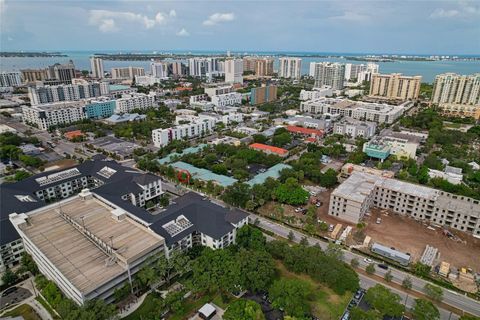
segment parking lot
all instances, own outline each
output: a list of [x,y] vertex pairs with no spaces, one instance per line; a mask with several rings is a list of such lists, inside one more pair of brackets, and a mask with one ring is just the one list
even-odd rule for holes
[[[12,287],[2,292],[2,296],[0,298],[0,309],[4,308],[4,307],[18,303],[26,299],[31,296],[32,296],[32,293],[28,290],[24,288],[18,287]],[[10,290],[14,290],[12,292],[8,293],[6,293]],[[14,289],[11,288],[16,288]]]

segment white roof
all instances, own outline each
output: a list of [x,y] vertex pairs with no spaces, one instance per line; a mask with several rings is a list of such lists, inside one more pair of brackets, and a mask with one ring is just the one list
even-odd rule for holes
[[214,306],[213,306],[209,303],[206,304],[200,308],[198,312],[202,314],[207,317],[210,317],[216,310]]

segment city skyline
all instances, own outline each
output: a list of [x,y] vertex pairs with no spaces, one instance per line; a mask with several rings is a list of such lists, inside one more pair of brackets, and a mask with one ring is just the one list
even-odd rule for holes
[[19,1],[0,0],[1,27],[2,31],[0,35],[3,51],[36,50],[154,50],[269,51],[419,54],[445,54],[474,55],[480,53],[480,42],[472,40],[480,38],[480,29],[475,23],[480,17],[480,5],[475,1],[429,1],[415,2],[363,1],[351,2],[323,1],[239,2],[183,1],[179,2],[127,1],[78,2],[40,1]]

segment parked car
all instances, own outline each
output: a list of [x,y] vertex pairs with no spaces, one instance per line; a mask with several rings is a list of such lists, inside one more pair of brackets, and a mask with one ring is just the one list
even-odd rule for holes
[[315,207],[321,207],[322,206],[322,202],[321,201],[317,201],[315,205],[317,206]]
[[342,320],[348,320],[349,318],[349,313],[350,315],[349,311],[346,311],[341,319]]
[[380,224],[382,220],[381,218],[377,218],[376,221],[377,224]]
[[378,264],[378,267],[383,269],[388,270],[389,266],[388,268],[388,265],[384,264]]
[[330,223],[328,231],[331,232],[334,230],[334,226],[335,225],[331,224]]
[[373,260],[369,259],[370,258],[366,258],[365,257],[364,262],[369,264],[373,263]]
[[296,207],[295,212],[298,213],[302,211],[302,208],[300,207],[298,208],[297,209]]

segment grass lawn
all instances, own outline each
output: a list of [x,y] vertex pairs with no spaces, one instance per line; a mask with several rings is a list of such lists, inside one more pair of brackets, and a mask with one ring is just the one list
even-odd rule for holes
[[183,308],[181,312],[178,312],[167,317],[170,320],[180,320],[187,319],[200,309],[203,305],[207,303],[212,302],[223,309],[227,307],[229,303],[233,301],[235,298],[230,296],[226,302],[223,301],[220,294],[211,294],[209,295],[205,295],[196,300],[191,297],[183,301]]
[[142,304],[143,305],[140,305],[138,309],[123,319],[128,320],[139,320],[146,317],[147,316],[152,312],[158,309],[158,306],[160,303],[159,299],[152,294],[148,294]]
[[40,296],[39,296],[35,299],[49,312],[53,319],[60,319],[57,314],[56,314],[48,303]]
[[300,279],[310,284],[313,289],[314,294],[311,303],[312,314],[323,320],[338,319],[340,318],[349,302],[352,295],[348,292],[342,296],[338,295],[329,288],[315,281],[310,277],[306,275],[293,273],[287,270],[283,264],[279,261],[276,261],[276,266],[279,272],[280,277],[295,279]]
[[41,319],[33,309],[33,308],[26,304],[22,304],[16,308],[4,314],[2,317],[16,317],[21,316],[26,320],[41,320]]

